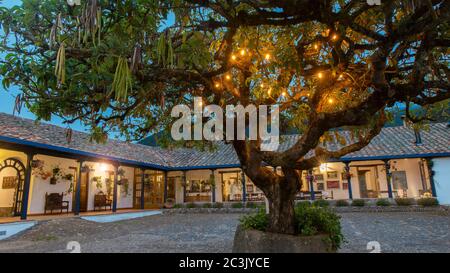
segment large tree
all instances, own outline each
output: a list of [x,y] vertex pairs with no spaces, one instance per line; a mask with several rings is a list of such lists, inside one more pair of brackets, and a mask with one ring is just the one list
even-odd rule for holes
[[[0,47],[3,52],[0,68],[4,86],[18,85],[21,92],[16,105],[23,103],[40,118],[48,120],[54,115],[63,117],[68,124],[79,121],[90,127],[95,140],[103,140],[111,130],[119,130],[127,139],[140,139],[156,131],[167,129],[171,122],[170,111],[177,104],[193,104],[193,96],[201,96],[205,104],[280,105],[283,127],[293,128],[302,135],[295,144],[285,151],[271,152],[260,150],[260,139],[231,141],[247,176],[265,193],[270,205],[270,232],[295,233],[293,201],[301,186],[301,171],[308,170],[331,158],[337,158],[362,148],[380,131],[387,118],[386,108],[402,103],[407,106],[407,117],[415,122],[429,119],[429,113],[437,107],[448,111],[449,85],[449,0],[383,0],[380,5],[370,5],[373,1],[351,0],[286,0],[280,1],[228,0],[168,0],[164,1],[126,0],[82,0],[80,6],[61,0],[23,0],[20,6],[0,9],[0,21],[4,34]],[[339,142],[340,149],[327,149],[325,142]],[[268,169],[265,165],[282,167],[282,176]],[[421,115],[410,113],[410,105],[421,106]],[[341,129],[352,133],[351,141],[344,137]]]

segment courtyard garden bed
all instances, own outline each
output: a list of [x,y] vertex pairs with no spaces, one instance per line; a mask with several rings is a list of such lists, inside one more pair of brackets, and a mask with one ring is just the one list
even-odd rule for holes
[[[311,204],[316,207],[321,207],[328,208],[333,211],[339,213],[366,212],[438,212],[442,214],[450,215],[450,207],[439,205],[436,199],[432,198],[422,198],[417,200],[411,199],[406,199],[399,198],[392,200],[384,198],[378,199],[358,199],[352,200],[326,200],[304,201],[298,201],[297,204],[303,204],[301,203]],[[198,203],[176,204],[171,209],[165,209],[164,213],[170,214],[175,213],[252,213],[256,212],[260,209],[265,209],[265,202],[248,202],[246,203]]]
[[236,231],[233,247],[233,252],[238,253],[314,253],[335,252],[340,246],[344,239],[341,230],[340,217],[330,209],[305,202],[296,205],[295,210],[295,230],[294,234],[286,234],[272,233],[267,231],[269,227],[269,217],[264,210],[260,210],[255,214],[243,216],[240,220],[240,224]]

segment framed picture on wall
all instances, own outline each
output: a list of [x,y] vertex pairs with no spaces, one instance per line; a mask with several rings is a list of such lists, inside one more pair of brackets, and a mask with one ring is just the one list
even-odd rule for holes
[[324,177],[323,174],[316,174],[314,175],[315,181],[319,182],[319,183],[324,181]]
[[325,190],[324,187],[324,183],[317,183],[317,189],[318,191],[322,191]]
[[327,172],[327,178],[330,179],[338,179],[338,172],[336,171],[329,171],[331,172]]
[[3,176],[2,188],[5,189],[15,189],[16,187],[17,181],[17,177],[15,176],[5,176],[4,178]]
[[339,189],[339,181],[337,180],[335,181],[327,181],[327,188],[330,189]]

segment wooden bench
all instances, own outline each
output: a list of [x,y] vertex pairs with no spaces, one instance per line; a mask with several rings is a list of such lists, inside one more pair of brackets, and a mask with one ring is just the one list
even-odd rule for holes
[[69,213],[69,202],[67,201],[63,201],[64,194],[62,192],[61,194],[57,193],[49,193],[51,194],[46,193],[45,198],[45,203],[44,214],[47,214],[47,211],[50,211],[50,214],[52,214],[54,210],[59,210],[60,213],[63,213],[63,210],[66,210],[66,213]]
[[108,206],[111,211],[112,205],[112,200],[108,199],[106,195],[104,193],[100,193],[95,195],[94,196],[94,210],[95,212],[96,208],[100,208],[101,210],[103,207],[106,212]]

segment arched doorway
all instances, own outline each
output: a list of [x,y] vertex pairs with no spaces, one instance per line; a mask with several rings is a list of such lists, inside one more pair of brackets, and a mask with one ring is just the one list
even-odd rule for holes
[[[25,167],[21,161],[15,158],[8,158],[1,162],[0,163],[0,175],[2,178],[1,182],[1,190],[5,191],[5,195],[10,195],[3,198],[12,198],[11,202],[12,204],[12,215],[17,216],[21,214],[23,200],[23,191],[25,176]],[[2,175],[6,172],[6,175]]]

